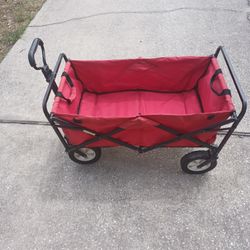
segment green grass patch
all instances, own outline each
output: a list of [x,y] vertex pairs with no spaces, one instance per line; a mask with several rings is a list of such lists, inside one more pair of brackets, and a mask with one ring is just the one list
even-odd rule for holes
[[22,35],[26,28],[37,12],[41,7],[46,0],[0,0],[0,63],[9,50]]

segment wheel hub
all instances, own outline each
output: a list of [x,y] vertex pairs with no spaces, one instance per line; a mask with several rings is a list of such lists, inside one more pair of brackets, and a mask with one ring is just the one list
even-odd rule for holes
[[80,160],[81,161],[89,161],[94,159],[96,155],[95,151],[93,149],[89,148],[82,148],[78,150],[79,151],[74,153],[76,159]]
[[198,159],[196,160],[195,160],[189,163],[187,167],[192,171],[202,171],[208,169],[210,166],[210,162],[209,162],[206,164],[200,167],[200,165],[206,161],[205,159]]

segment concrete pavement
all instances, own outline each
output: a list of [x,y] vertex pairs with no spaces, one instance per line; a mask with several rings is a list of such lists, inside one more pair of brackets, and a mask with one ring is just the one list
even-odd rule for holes
[[[92,166],[82,168],[69,160],[58,140],[49,127],[22,125],[8,125],[0,124],[0,175],[2,187],[0,194],[0,244],[2,249],[250,249],[250,232],[249,189],[250,143],[248,138],[232,138],[220,157],[218,167],[205,176],[190,176],[182,173],[179,166],[179,159],[189,150],[185,149],[163,149],[140,155],[123,148],[105,149],[101,160]],[[231,57],[237,73],[248,96],[250,95],[249,78],[250,38],[249,40],[250,23],[247,18],[250,8],[246,0],[198,1],[112,1],[48,0],[34,19],[23,35],[0,65],[0,119],[18,119],[45,120],[40,107],[46,84],[41,74],[32,70],[28,64],[27,57],[28,50],[33,38],[40,37],[44,40],[49,64],[53,67],[59,53],[64,52],[72,59],[93,59],[143,57],[182,55],[205,55],[213,53],[218,45],[225,45]],[[249,131],[250,117],[248,112],[238,131]]]

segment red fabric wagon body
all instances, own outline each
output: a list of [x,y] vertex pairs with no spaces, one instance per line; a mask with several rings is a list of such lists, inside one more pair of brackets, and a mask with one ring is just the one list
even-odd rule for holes
[[[94,61],[81,61],[71,60],[67,62],[64,70],[71,79],[73,86],[68,82],[67,77],[62,76],[58,90],[64,97],[57,96],[54,101],[52,109],[52,114],[67,121],[83,125],[87,128],[104,134],[116,128],[123,128],[124,130],[112,136],[131,145],[146,147],[151,146],[175,137],[172,133],[168,133],[158,128],[159,124],[172,128],[182,134],[197,130],[227,119],[235,109],[229,94],[220,94],[227,88],[223,74],[218,74],[212,79],[219,66],[216,58],[212,56],[205,57],[181,57],[161,58]],[[69,144],[76,145],[94,137],[82,131],[62,128]],[[200,140],[209,144],[213,143],[216,137],[216,132],[211,131],[195,136]],[[102,139],[87,146],[90,147],[102,147],[117,146],[117,144],[108,140]],[[183,139],[167,145],[176,147],[199,146],[194,142]],[[68,103],[64,98],[71,100]]]
[[[71,160],[80,164],[89,164],[98,161],[101,156],[101,147],[123,146],[142,154],[161,147],[199,147],[204,148],[186,154],[182,157],[180,162],[182,170],[189,174],[202,174],[211,170],[217,165],[218,155],[246,113],[247,103],[245,95],[224,47],[219,46],[212,56],[194,56],[108,60],[83,61],[69,60],[64,53],[60,54],[52,72],[46,61],[44,42],[39,38],[35,38],[32,43],[28,55],[28,59],[31,67],[42,72],[48,85],[44,96],[42,105],[44,114],[67,152]],[[219,67],[217,59],[220,54],[222,56],[226,65],[232,82],[241,105],[240,111],[236,110],[232,102],[231,93],[226,84],[222,71]],[[65,62],[65,67],[58,86],[56,78],[63,62]],[[41,50],[42,63],[37,64],[35,57],[38,46]],[[55,95],[50,112],[47,108],[51,95]],[[215,145],[216,134],[220,131],[223,137]]]

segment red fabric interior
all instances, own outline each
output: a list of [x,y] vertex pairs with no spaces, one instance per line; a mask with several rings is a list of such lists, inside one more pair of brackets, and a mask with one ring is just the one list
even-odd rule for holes
[[[154,126],[160,123],[184,133],[196,130],[226,119],[234,109],[231,97],[227,95],[221,96],[216,95],[210,88],[210,80],[215,71],[219,66],[215,57],[174,57],[172,58],[136,59],[97,61],[71,61],[66,64],[65,70],[69,75],[75,85],[72,89],[67,83],[65,77],[62,77],[59,88],[65,97],[72,100],[71,105],[59,97],[55,98],[52,109],[54,115],[72,122],[74,117],[79,119],[85,127],[105,134],[118,126],[127,129],[114,137],[134,145],[149,146],[174,137]],[[92,137],[80,131],[75,131],[64,129],[65,134],[71,144],[78,144]],[[214,88],[219,92],[227,88],[224,77],[221,73],[214,82]],[[206,142],[211,143],[215,140],[216,132],[209,132],[196,137]],[[101,140],[89,146],[118,146],[106,140]],[[168,146],[198,146],[186,140],[182,140]],[[214,115],[212,120],[210,115]]]
[[107,94],[95,94],[87,92],[83,93],[82,101],[80,105],[80,110],[79,115],[85,117],[100,117],[104,118],[127,117],[135,117],[140,116],[151,115],[172,114],[173,107],[175,107],[174,111],[176,115],[195,114],[201,113],[201,109],[195,89],[190,91],[176,94],[177,93],[166,93],[135,91],[119,92]]
[[70,61],[77,72],[78,76],[84,83],[85,88],[92,92],[97,92],[102,93],[111,91],[132,90],[141,89],[141,90],[164,91],[174,92],[188,90],[192,89],[204,71],[210,61],[210,57],[174,57],[170,58],[133,59],[121,60],[89,61]]

